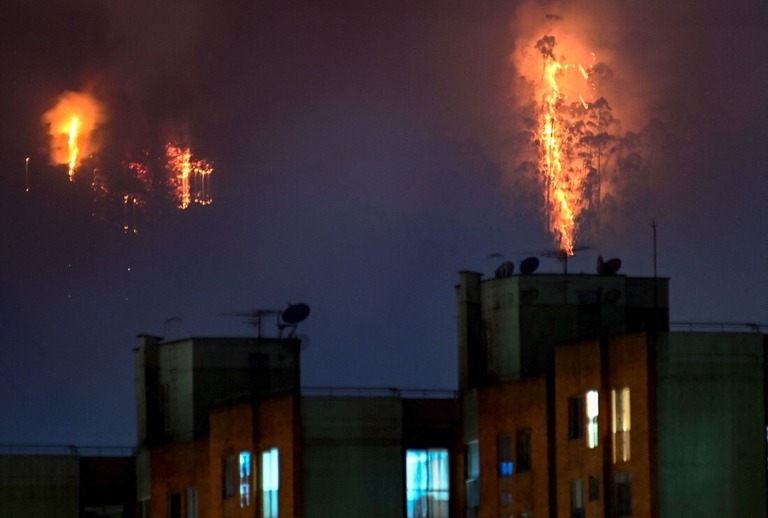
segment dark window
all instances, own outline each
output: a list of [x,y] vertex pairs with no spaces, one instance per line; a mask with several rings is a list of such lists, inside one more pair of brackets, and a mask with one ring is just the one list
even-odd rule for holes
[[615,490],[615,502],[616,516],[619,518],[631,517],[632,513],[632,499],[631,476],[629,473],[620,473],[615,476],[614,488]]
[[517,431],[516,436],[516,453],[518,468],[518,472],[527,472],[532,469],[531,454],[531,428],[524,428]]
[[583,424],[584,420],[584,400],[582,396],[574,396],[569,398],[568,405],[568,435],[569,439],[579,439],[583,437],[584,432],[584,428]]
[[499,434],[498,439],[498,451],[499,473],[499,477],[509,477],[513,475],[514,467],[512,457],[512,440],[510,435],[506,434]]
[[236,474],[237,476],[236,460],[234,455],[229,455],[222,457],[222,498],[227,499],[235,496],[236,492]]
[[588,492],[590,501],[595,501],[599,500],[600,496],[599,480],[597,476],[590,476],[588,483]]
[[476,440],[467,444],[466,456],[467,460],[466,463],[467,473],[466,480],[468,516],[476,516],[475,512],[479,507],[480,503],[479,486],[480,465],[479,454],[479,444]]
[[168,518],[181,518],[181,497],[180,493],[172,493],[169,495],[168,506]]

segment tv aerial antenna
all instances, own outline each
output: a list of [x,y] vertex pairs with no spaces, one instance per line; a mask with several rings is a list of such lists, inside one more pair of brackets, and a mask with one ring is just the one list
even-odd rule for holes
[[572,253],[568,253],[565,249],[557,249],[547,250],[540,252],[541,257],[554,258],[563,264],[563,274],[568,276],[568,260],[570,256],[574,255],[578,252],[594,249],[590,245],[574,246]]
[[271,318],[275,318],[276,326],[278,330],[278,338],[283,338],[283,333],[287,330],[288,333],[286,338],[292,338],[298,324],[306,319],[309,315],[310,309],[307,304],[299,303],[297,304],[289,304],[285,310],[275,309],[256,309],[249,311],[224,313],[223,316],[230,316],[245,317],[244,322],[249,324],[256,329],[257,338],[262,338],[262,334],[264,327],[265,319]]

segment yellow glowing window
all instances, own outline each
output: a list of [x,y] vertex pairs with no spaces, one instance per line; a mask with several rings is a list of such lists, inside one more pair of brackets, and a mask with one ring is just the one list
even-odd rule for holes
[[630,389],[626,387],[618,389],[612,390],[611,396],[612,414],[613,462],[626,461],[630,461],[630,438],[631,422],[630,399]]
[[599,398],[597,390],[591,390],[586,393],[586,405],[587,427],[587,444],[589,448],[596,448],[599,443],[599,431],[598,427],[599,405]]

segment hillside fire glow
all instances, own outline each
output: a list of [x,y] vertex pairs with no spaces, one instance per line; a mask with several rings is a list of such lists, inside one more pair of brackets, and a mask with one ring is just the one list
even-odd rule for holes
[[204,159],[193,159],[191,148],[168,143],[166,147],[167,166],[172,175],[171,179],[175,186],[179,209],[187,209],[191,203],[197,203],[206,206],[212,202],[210,191],[210,176],[213,171],[212,165]]

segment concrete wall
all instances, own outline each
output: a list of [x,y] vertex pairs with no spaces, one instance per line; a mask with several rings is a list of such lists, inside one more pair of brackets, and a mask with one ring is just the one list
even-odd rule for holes
[[[546,402],[546,379],[539,377],[512,383],[489,387],[478,392],[480,430],[479,435],[480,463],[480,517],[519,516],[523,512],[532,512],[534,516],[549,516],[547,419]],[[526,472],[520,472],[515,445],[517,431],[526,428],[531,428],[531,470]],[[505,433],[511,437],[514,474],[510,477],[499,477],[498,436]],[[457,473],[457,484],[463,481],[464,473]],[[502,496],[506,491],[512,498],[506,501]]]
[[659,502],[662,517],[693,516],[766,516],[766,441],[764,336],[756,333],[693,333],[671,333],[659,346],[658,357]]
[[501,383],[546,373],[550,366],[555,345],[596,338],[607,333],[613,335],[647,331],[654,328],[667,330],[668,324],[667,279],[633,278],[621,275],[547,274],[521,275],[482,280],[479,273],[460,272],[460,284],[456,287],[457,307],[459,383],[461,391],[496,383]]
[[209,504],[206,488],[209,482],[209,475],[211,471],[211,460],[209,459],[208,442],[204,440],[198,440],[169,444],[153,448],[149,456],[151,467],[151,482],[150,497],[151,513],[153,517],[162,517],[167,516],[169,498],[171,494],[179,494],[182,507],[182,517],[185,513],[185,496],[188,488],[197,488],[199,501],[200,517],[207,516],[205,511]]
[[[648,388],[648,351],[646,334],[619,336],[604,342],[592,341],[557,347],[555,359],[555,431],[557,488],[557,517],[570,518],[571,496],[571,480],[581,480],[583,485],[583,499],[587,517],[611,516],[616,506],[614,481],[617,475],[627,475],[631,481],[632,516],[654,517],[654,470],[652,460],[654,454],[650,425],[650,394]],[[583,397],[589,389],[598,391],[599,404],[598,427],[598,446],[588,449],[586,421],[581,424],[584,436],[578,439],[569,439],[569,418],[568,399],[574,396]],[[611,390],[629,387],[631,412],[630,459],[613,461],[613,437],[611,425]],[[592,501],[588,496],[589,477],[595,477],[598,483],[599,497]]]
[[304,397],[300,406],[303,426],[303,459],[302,518],[360,518],[402,518],[404,514],[404,451],[401,443],[402,425],[402,407],[400,398],[380,397]]
[[39,456],[1,455],[0,460],[0,515],[4,518],[79,518],[79,457],[75,455],[69,456]]

